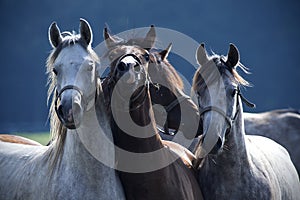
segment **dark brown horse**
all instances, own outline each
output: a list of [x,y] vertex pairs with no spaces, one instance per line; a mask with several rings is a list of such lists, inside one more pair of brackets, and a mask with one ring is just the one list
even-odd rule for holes
[[[173,140],[188,148],[192,145],[193,148],[195,144],[191,144],[194,137],[201,134],[198,129],[199,119],[199,115],[197,107],[189,96],[184,93],[183,88],[183,81],[167,58],[171,49],[171,43],[166,49],[162,50],[146,47],[145,48],[151,53],[153,62],[149,62],[149,74],[151,78],[150,91],[151,100],[153,105],[154,114],[157,125],[163,128],[158,128],[162,138],[168,140]],[[145,43],[144,38],[131,39],[126,42],[127,45],[134,45],[143,48]],[[105,91],[107,80],[104,80],[103,87]],[[173,137],[179,130],[181,136]],[[118,41],[125,41],[118,37]],[[116,55],[108,55],[112,57]],[[170,128],[173,131],[169,131]],[[184,136],[182,136],[183,132]]]
[[154,55],[146,51],[152,48],[155,38],[155,30],[152,26],[146,37],[141,42],[139,46],[133,45],[130,40],[126,42],[118,43],[110,36],[106,30],[104,33],[108,50],[107,55],[111,62],[111,71],[109,76],[105,83],[107,101],[107,105],[111,118],[111,126],[116,147],[116,166],[124,188],[127,199],[202,199],[202,195],[199,186],[195,177],[194,170],[191,166],[193,155],[180,145],[170,142],[163,142],[157,132],[149,90],[151,83],[150,77],[148,71],[155,59]]

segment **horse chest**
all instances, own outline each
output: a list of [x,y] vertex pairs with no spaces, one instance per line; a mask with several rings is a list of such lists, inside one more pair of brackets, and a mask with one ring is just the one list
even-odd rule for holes
[[186,182],[186,180],[178,179],[169,172],[166,172],[166,168],[152,172],[139,174],[131,173],[127,173],[121,172],[120,176],[126,195],[126,199],[134,200],[147,199],[151,200],[156,199],[167,199],[165,200],[172,199],[183,200],[190,199],[188,200],[198,199],[202,199],[201,192],[197,193],[191,188],[195,187],[190,182]]
[[154,171],[156,172],[142,173],[137,174],[135,173],[130,173],[120,172],[120,178],[123,184],[126,195],[126,199],[155,199],[155,197],[161,197],[159,198],[166,197],[166,192],[170,194],[167,195],[173,194],[168,192],[170,192],[169,188],[166,188],[166,186],[170,185],[165,182],[169,180],[162,174],[158,172],[160,171]]
[[267,179],[264,177],[258,178],[257,174],[252,174],[247,167],[241,168],[236,168],[232,166],[217,166],[215,163],[214,166],[210,166],[209,168],[202,168],[199,172],[199,181],[202,192],[205,199],[212,199],[210,200],[223,199],[225,200],[230,199],[272,199],[272,192]]

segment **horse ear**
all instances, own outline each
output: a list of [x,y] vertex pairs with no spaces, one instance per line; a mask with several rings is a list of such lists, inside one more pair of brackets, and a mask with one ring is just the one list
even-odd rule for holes
[[156,32],[153,24],[152,26],[151,24],[150,29],[147,34],[144,40],[142,48],[143,47],[145,49],[149,49],[153,48],[154,45],[156,40]]
[[227,57],[226,65],[229,67],[234,68],[238,63],[240,59],[239,52],[237,48],[234,44],[230,43],[230,45]]
[[56,23],[57,22],[53,22],[50,26],[49,28],[48,35],[50,43],[54,49],[55,48],[62,42],[62,37],[59,29]]
[[108,32],[108,30],[106,26],[104,29],[104,37],[106,44],[107,47],[110,48],[116,45],[117,43],[117,42]]
[[88,22],[84,19],[80,18],[80,33],[81,37],[86,43],[86,44],[90,45],[93,39],[93,36],[91,28]]
[[208,63],[208,59],[207,52],[206,52],[204,43],[201,43],[197,49],[196,54],[196,58],[198,62],[198,64],[202,65],[206,63],[207,61]]
[[172,47],[172,43],[170,43],[167,48],[159,53],[161,55],[161,59],[163,60],[167,59],[168,56],[170,52]]

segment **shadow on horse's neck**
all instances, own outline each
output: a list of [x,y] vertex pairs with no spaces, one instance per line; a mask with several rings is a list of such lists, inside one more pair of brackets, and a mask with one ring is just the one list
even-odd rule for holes
[[247,161],[248,154],[247,151],[245,139],[244,117],[243,116],[243,108],[242,103],[240,98],[240,96],[238,100],[239,104],[239,111],[238,115],[236,119],[233,123],[233,126],[230,134],[227,140],[224,144],[228,146],[228,150],[224,150],[227,152],[225,153],[230,153],[234,160],[235,158],[236,160],[235,156],[239,158],[241,160]]
[[[157,150],[163,147],[160,136],[158,134],[156,129],[156,125],[153,112],[151,103],[150,96],[148,89],[144,86],[143,90],[143,94],[139,95],[139,97],[130,103],[130,108],[129,113],[132,120],[137,126],[143,127],[147,126],[147,128],[142,128],[142,132],[129,134],[124,131],[117,125],[116,121],[112,118],[112,126],[111,124],[115,144],[121,148],[128,151],[138,153],[143,153],[152,152]],[[120,119],[128,117],[128,111],[122,110],[118,112],[118,116]],[[150,137],[139,137],[139,135],[148,136]]]
[[[240,97],[238,101],[239,103],[238,113],[234,122],[233,122],[231,130],[226,137],[223,149],[218,155],[210,156],[211,155],[207,156],[212,158],[214,159],[207,159],[209,166],[214,165],[212,166],[218,165],[222,166],[223,169],[228,171],[229,170],[235,171],[238,167],[244,166],[242,167],[248,166],[248,154],[246,146],[245,137],[244,123],[243,112],[242,101],[241,103]],[[209,162],[214,162],[210,164]]]
[[112,135],[108,120],[103,103],[104,99],[102,93],[96,97],[95,104],[91,109],[85,112],[83,116],[81,125],[76,129],[72,130],[68,129],[66,134],[66,139],[64,149],[64,155],[67,155],[67,157],[70,157],[70,161],[76,159],[83,159],[82,161],[89,159],[89,164],[91,161],[91,157],[93,155],[95,163],[100,163],[99,159],[110,156],[110,161],[105,161],[110,163],[113,167],[114,159],[114,152],[113,145],[111,145]]

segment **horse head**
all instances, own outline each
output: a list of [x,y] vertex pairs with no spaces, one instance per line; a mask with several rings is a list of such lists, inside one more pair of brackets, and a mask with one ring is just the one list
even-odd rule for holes
[[47,62],[48,72],[50,75],[51,84],[50,89],[55,91],[54,100],[54,108],[60,121],[66,128],[72,129],[79,128],[84,112],[91,109],[95,102],[95,98],[97,85],[96,72],[96,66],[98,62],[98,57],[92,49],[91,46],[93,36],[91,28],[87,21],[80,19],[80,23],[79,34],[65,32],[61,33],[56,23],[54,22],[50,25],[49,32],[49,41],[53,48],[53,50],[49,57]]
[[[195,137],[201,129],[197,130],[199,123],[199,115],[197,107],[194,103],[191,98],[184,93],[184,87],[183,82],[181,78],[172,64],[168,61],[167,57],[171,51],[172,44],[169,44],[167,48],[161,51],[154,50],[150,52],[155,56],[155,60],[152,62],[150,62],[149,69],[149,73],[153,84],[151,85],[150,90],[151,97],[152,103],[163,106],[163,108],[154,106],[155,116],[158,122],[165,122],[164,127],[164,133],[173,135],[169,132],[169,128],[174,130],[173,134],[175,135],[179,129],[184,134],[186,138],[191,139]],[[162,117],[164,117],[163,112],[166,112],[166,119]]]
[[220,56],[218,55],[208,56],[203,43],[197,49],[196,57],[198,62],[201,66],[197,71],[193,79],[193,88],[198,97],[199,111],[203,126],[203,134],[200,151],[197,151],[198,157],[203,157],[209,154],[219,154],[223,149],[226,138],[232,131],[233,125],[238,115],[242,112],[241,99],[245,102],[247,102],[249,106],[255,106],[247,101],[241,94],[240,89],[240,85],[249,85],[249,83],[242,78],[236,71],[237,66],[240,66],[243,70],[247,70],[240,64],[239,58],[240,60],[239,52],[235,45],[231,44],[227,56]]
[[[154,27],[151,27],[146,37],[145,38],[133,39],[126,41],[118,39],[114,36],[111,36],[104,28],[104,36],[106,40],[107,51],[106,56],[110,61],[110,73],[108,78],[104,81],[103,85],[104,91],[106,94],[108,105],[111,109],[114,119],[120,127],[129,127],[128,123],[134,128],[136,124],[143,126],[150,123],[151,117],[140,118],[132,116],[133,113],[138,113],[143,107],[148,99],[149,93],[149,89],[151,81],[148,73],[150,60],[151,55],[148,50],[154,41],[153,36],[155,33]],[[126,114],[126,117],[124,117],[118,121],[120,115],[115,112]],[[129,130],[126,132],[130,133],[135,131]],[[140,45],[146,45],[144,47]],[[134,123],[130,120],[134,120]]]

